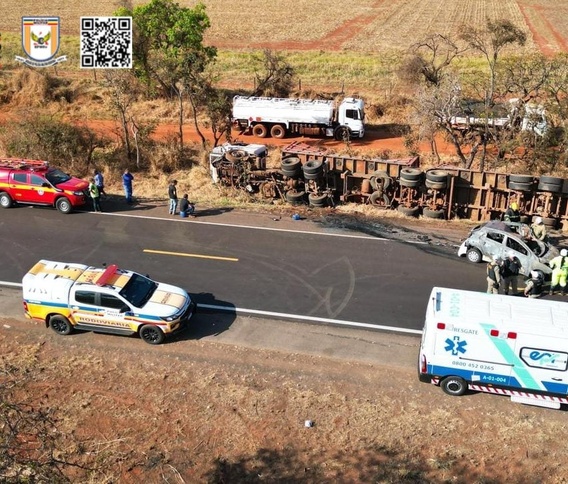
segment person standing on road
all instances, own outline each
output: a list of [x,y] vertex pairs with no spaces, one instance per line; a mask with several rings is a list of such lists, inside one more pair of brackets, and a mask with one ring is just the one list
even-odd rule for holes
[[96,212],[101,212],[100,199],[100,194],[99,189],[96,184],[94,178],[89,179],[89,185],[88,190],[92,200],[93,206],[93,211]]
[[177,180],[172,180],[169,185],[168,189],[169,203],[169,214],[174,215],[175,215],[178,201],[177,192]]
[[559,284],[561,288],[561,294],[566,296],[566,288],[568,272],[568,250],[563,248],[560,252],[560,255],[552,259],[549,263],[549,265],[552,269],[552,276],[551,283],[549,291],[549,295],[553,295],[555,290]]
[[512,251],[508,255],[507,259],[504,260],[501,272],[502,278],[502,294],[508,295],[511,288],[511,295],[518,295],[518,276],[521,270],[521,264],[519,260]]
[[526,281],[526,285],[523,292],[526,297],[533,298],[537,298],[541,297],[543,289],[543,281],[541,275],[538,271],[531,271],[531,277]]
[[134,178],[132,174],[130,173],[128,169],[125,169],[125,170],[122,176],[123,188],[124,188],[126,201],[129,204],[133,203],[132,202],[132,193],[133,191],[132,186],[132,182]]
[[506,211],[504,215],[504,218],[505,222],[520,222],[520,216],[519,207],[517,202],[512,202],[509,207]]
[[500,257],[494,257],[492,261],[487,264],[487,271],[486,269],[487,277],[487,294],[499,294],[499,289],[501,285],[502,279],[502,274],[501,276],[503,262]]
[[101,196],[106,196],[106,192],[104,190],[104,178],[101,172],[100,171],[95,169],[94,174],[94,182],[98,189]]

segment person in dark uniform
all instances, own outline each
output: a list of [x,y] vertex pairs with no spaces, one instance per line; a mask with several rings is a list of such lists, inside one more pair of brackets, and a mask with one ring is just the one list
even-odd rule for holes
[[518,203],[514,202],[512,202],[509,207],[506,211],[504,216],[504,220],[507,222],[520,222],[520,215]]

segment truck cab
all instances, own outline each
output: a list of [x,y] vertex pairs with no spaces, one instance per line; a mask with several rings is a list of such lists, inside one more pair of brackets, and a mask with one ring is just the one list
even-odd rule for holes
[[337,116],[337,122],[338,126],[335,129],[336,132],[343,127],[349,128],[349,136],[353,138],[363,138],[365,133],[364,120],[365,120],[364,103],[363,99],[349,98],[345,98],[338,107]]

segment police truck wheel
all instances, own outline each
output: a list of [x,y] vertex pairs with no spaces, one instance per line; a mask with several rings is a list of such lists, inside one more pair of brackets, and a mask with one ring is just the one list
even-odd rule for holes
[[141,339],[147,343],[155,345],[162,343],[164,340],[165,336],[162,330],[156,326],[150,325],[144,325],[140,330],[140,335]]
[[56,207],[61,213],[68,214],[72,211],[72,206],[70,202],[67,198],[63,197],[62,197],[58,199],[56,203]]
[[261,138],[265,138],[267,136],[268,132],[268,131],[265,125],[261,124],[256,124],[252,129],[252,134],[257,137]]
[[11,207],[13,202],[9,194],[4,192],[3,192],[1,193],[0,194],[0,205],[4,208],[9,208]]
[[443,379],[440,385],[443,391],[447,394],[453,396],[460,396],[465,394],[468,388],[466,381],[459,377],[448,377]]
[[471,247],[467,249],[466,256],[467,260],[472,263],[480,263],[482,260],[482,254],[477,248]]
[[69,335],[72,331],[72,326],[68,319],[63,316],[59,315],[55,315],[50,318],[49,323],[50,328],[57,333],[61,335]]
[[273,138],[282,139],[285,137],[286,133],[285,127],[281,125],[277,124],[273,125],[270,131],[270,133]]

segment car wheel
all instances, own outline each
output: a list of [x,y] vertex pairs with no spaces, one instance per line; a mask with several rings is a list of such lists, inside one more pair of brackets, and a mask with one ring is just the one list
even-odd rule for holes
[[56,207],[61,213],[65,214],[69,214],[72,210],[72,206],[70,202],[67,198],[63,197],[60,197],[56,202]]
[[466,253],[466,257],[469,262],[474,263],[480,263],[482,260],[482,254],[477,248],[471,247],[467,249]]
[[164,340],[165,336],[162,330],[156,326],[150,325],[144,325],[140,330],[140,335],[141,339],[145,341],[146,343],[156,345],[162,343]]
[[4,192],[0,193],[0,205],[4,208],[9,208],[11,207],[13,203],[12,199],[8,193]]
[[443,391],[447,394],[453,396],[461,396],[465,394],[468,388],[466,381],[463,378],[451,376],[443,379],[440,385]]
[[73,328],[71,324],[68,319],[63,316],[59,315],[53,315],[49,320],[49,325],[52,330],[61,335],[69,335],[72,331]]

